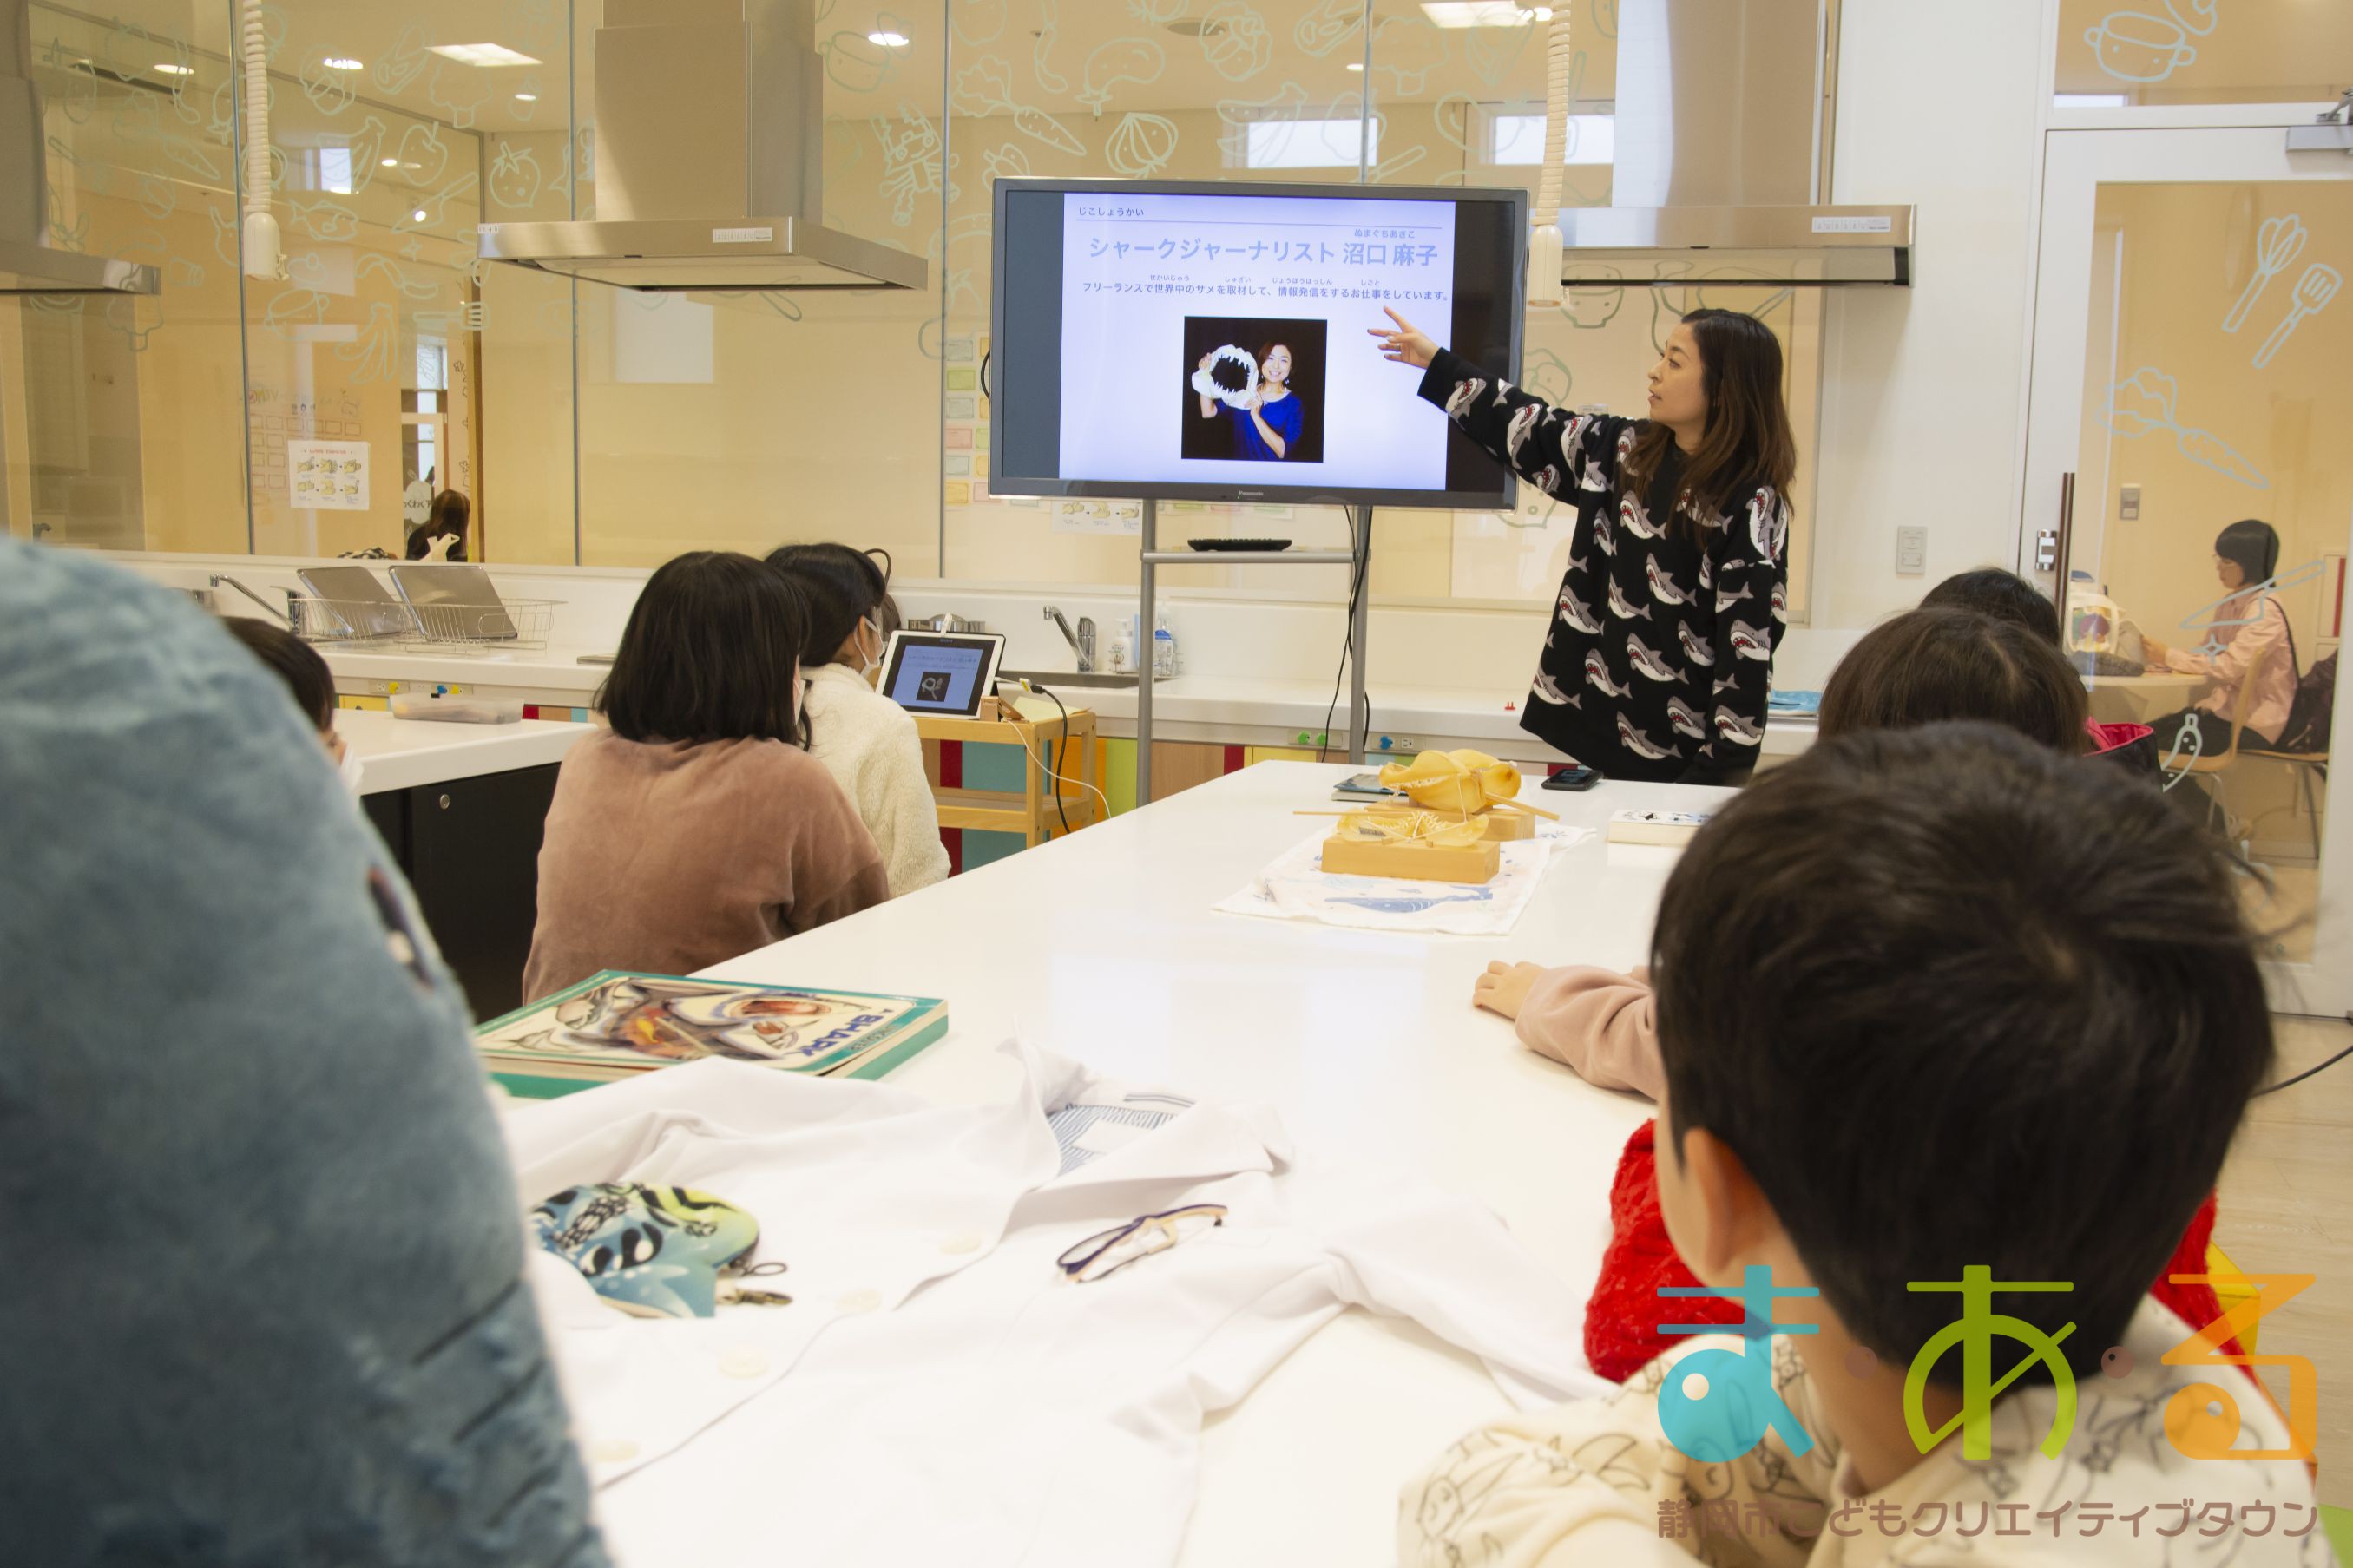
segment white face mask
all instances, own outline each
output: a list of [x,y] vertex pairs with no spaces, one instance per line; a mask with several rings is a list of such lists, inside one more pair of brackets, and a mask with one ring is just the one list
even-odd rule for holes
[[874,672],[881,666],[881,650],[884,640],[878,623],[869,618],[862,618],[859,624],[860,628],[873,633],[875,652],[871,658],[861,650],[859,672],[861,679],[871,679]]
[[346,751],[338,766],[338,776],[348,793],[354,798],[358,798],[362,793],[364,769],[362,760],[355,752]]

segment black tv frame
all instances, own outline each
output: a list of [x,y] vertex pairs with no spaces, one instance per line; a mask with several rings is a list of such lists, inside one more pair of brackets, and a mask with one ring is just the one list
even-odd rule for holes
[[[1440,200],[1459,205],[1494,204],[1509,208],[1512,251],[1510,299],[1502,310],[1508,341],[1500,364],[1485,347],[1471,355],[1490,375],[1517,381],[1525,321],[1528,195],[1519,188],[1386,185],[1356,183],[1314,184],[1228,180],[1197,181],[1008,177],[994,183],[991,240],[990,372],[1002,361],[1005,336],[1006,214],[1008,196],[1018,192],[1068,194],[1234,195],[1395,200]],[[1004,425],[991,411],[988,495],[1209,501],[1235,504],[1300,504],[1477,510],[1505,510],[1516,503],[1516,480],[1506,467],[1493,464],[1493,488],[1471,490],[1398,489],[1310,484],[1250,486],[1232,481],[1201,482],[1081,479],[1008,475],[1004,464]],[[1398,366],[1399,396],[1412,397],[1411,369]],[[994,376],[983,374],[982,394],[995,402]]]

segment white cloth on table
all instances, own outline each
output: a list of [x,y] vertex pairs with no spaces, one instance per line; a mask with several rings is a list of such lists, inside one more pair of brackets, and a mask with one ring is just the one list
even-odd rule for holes
[[1591,836],[1590,829],[1540,823],[1534,837],[1501,844],[1500,871],[1486,884],[1466,884],[1328,873],[1321,869],[1321,849],[1329,830],[1321,831],[1271,863],[1249,886],[1213,907],[1219,912],[1282,919],[1301,919],[1350,928],[1463,935],[1492,935],[1510,932],[1525,910],[1554,849],[1569,847]]
[[[615,1314],[560,1260],[543,1253],[533,1274],[616,1562],[637,1564],[817,1561],[837,1565],[954,1562],[964,1567],[1172,1562],[1193,1502],[1195,1457],[1203,1417],[1233,1405],[1315,1330],[1353,1304],[1409,1318],[1481,1358],[1523,1407],[1607,1387],[1586,1369],[1575,1296],[1525,1252],[1490,1212],[1415,1180],[1299,1161],[1271,1109],[1194,1104],[1103,1081],[1007,1043],[1023,1065],[1023,1090],[997,1105],[934,1107],[888,1084],[799,1079],[737,1063],[701,1062],[559,1100],[508,1122],[526,1202],[578,1182],[628,1180],[696,1186],[745,1207],[763,1226],[754,1261],[787,1265],[756,1285],[793,1296],[790,1307],[723,1306],[713,1320],[650,1321]],[[1134,1218],[1198,1202],[1226,1205],[1226,1224],[1088,1285],[1065,1279],[1055,1259],[1075,1243]],[[1161,1126],[1107,1116],[1080,1131],[1092,1157],[1068,1165],[1061,1140],[1088,1107],[1174,1111]]]

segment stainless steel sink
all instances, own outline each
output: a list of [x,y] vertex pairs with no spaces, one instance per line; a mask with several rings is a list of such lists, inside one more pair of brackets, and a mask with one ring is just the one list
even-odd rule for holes
[[1139,683],[1134,673],[1052,671],[1000,669],[999,676],[1007,679],[1026,679],[1041,688],[1082,688],[1132,689]]

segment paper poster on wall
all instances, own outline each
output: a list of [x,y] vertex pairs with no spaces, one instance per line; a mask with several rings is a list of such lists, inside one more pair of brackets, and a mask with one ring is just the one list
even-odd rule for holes
[[366,510],[369,506],[369,443],[363,441],[289,440],[287,449],[290,502],[294,507],[324,510]]

